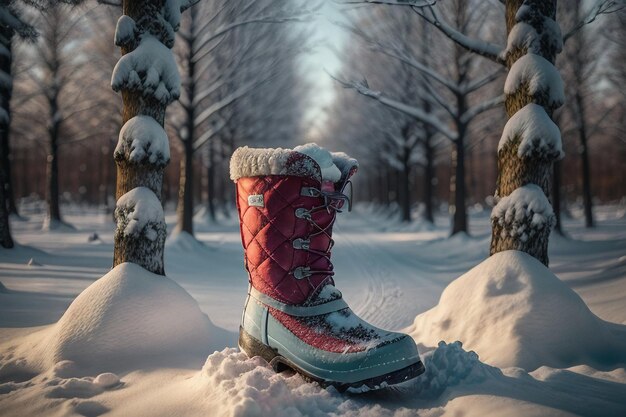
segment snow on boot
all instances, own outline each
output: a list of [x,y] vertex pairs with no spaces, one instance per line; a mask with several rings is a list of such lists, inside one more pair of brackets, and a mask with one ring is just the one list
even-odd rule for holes
[[325,386],[331,385],[342,391],[348,389],[374,389],[403,382],[419,375],[424,371],[415,343],[409,336],[379,329],[365,322],[353,313],[334,284],[331,259],[332,227],[338,213],[351,200],[343,193],[358,165],[357,161],[342,153],[331,153],[313,143],[293,149],[256,149],[245,147],[235,150],[230,163],[230,173],[237,186],[237,202],[246,268],[249,274],[249,290],[240,327],[239,346],[249,356],[262,356],[278,371],[290,368]]

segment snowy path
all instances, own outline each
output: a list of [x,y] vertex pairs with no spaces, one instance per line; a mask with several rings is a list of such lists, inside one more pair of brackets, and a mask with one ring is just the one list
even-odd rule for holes
[[[475,216],[471,219],[473,237],[459,236],[447,238],[446,218],[440,218],[435,229],[403,232],[403,226],[382,216],[354,212],[341,215],[335,229],[333,257],[336,284],[354,310],[373,324],[391,329],[401,329],[411,324],[415,316],[434,306],[448,283],[486,258],[488,254],[488,223],[485,215]],[[74,232],[40,233],[41,216],[33,216],[29,222],[14,222],[16,241],[28,246],[11,255],[0,253],[0,282],[17,293],[23,300],[13,300],[0,306],[0,327],[19,327],[49,324],[58,320],[74,297],[95,280],[107,272],[111,262],[113,225],[106,216],[78,212],[67,217],[79,229]],[[233,332],[237,331],[247,283],[238,229],[232,222],[218,226],[198,226],[197,236],[205,245],[199,246],[183,242],[169,242],[166,251],[166,273],[190,292],[215,323]],[[626,316],[621,315],[626,294],[626,221],[622,218],[608,218],[600,221],[600,226],[589,233],[572,221],[565,226],[577,240],[573,241],[552,237],[551,265],[556,274],[581,294],[593,311],[606,320],[626,324]],[[94,243],[88,242],[88,235],[97,232],[100,239]],[[42,265],[26,265],[31,258]],[[24,303],[32,306],[25,310]]]
[[[123,384],[110,392],[94,385],[93,375],[80,378],[57,377],[49,373],[10,376],[11,368],[3,369],[7,383],[0,377],[0,415],[42,415],[54,410],[54,415],[112,416],[185,414],[191,416],[224,415],[324,416],[329,415],[365,416],[454,415],[497,416],[626,415],[626,371],[625,367],[593,368],[589,364],[560,369],[544,366],[528,374],[520,368],[497,369],[471,358],[466,351],[449,349],[443,362],[425,354],[424,359],[431,376],[421,379],[420,395],[402,389],[349,397],[305,383],[299,376],[277,375],[233,349],[212,354],[200,372],[200,366],[146,369],[120,373]],[[489,225],[485,212],[471,216],[472,236],[447,237],[447,218],[441,217],[434,229],[415,224],[404,226],[384,216],[362,210],[341,216],[335,230],[336,245],[333,251],[337,285],[353,309],[370,323],[393,330],[409,327],[417,316],[435,306],[446,285],[488,257]],[[41,233],[41,215],[33,215],[29,221],[12,223],[16,240],[24,246],[13,252],[0,251],[0,296],[0,346],[27,335],[41,326],[56,322],[79,293],[110,269],[113,225],[107,216],[78,210],[66,217],[78,230],[69,232]],[[581,227],[579,220],[567,219],[565,226],[574,239],[551,238],[551,268],[559,278],[577,292],[593,312],[606,321],[626,346],[626,221],[623,208],[599,208],[599,227],[589,231]],[[166,274],[184,287],[214,323],[230,331],[229,346],[234,346],[247,285],[237,225],[230,221],[217,226],[198,224],[197,235],[203,245],[182,238],[168,241],[166,252]],[[0,367],[14,362],[12,349],[0,352]],[[93,243],[87,239],[95,231],[100,237]],[[465,369],[465,377],[458,379],[459,371]],[[170,230],[174,216],[168,216]]]

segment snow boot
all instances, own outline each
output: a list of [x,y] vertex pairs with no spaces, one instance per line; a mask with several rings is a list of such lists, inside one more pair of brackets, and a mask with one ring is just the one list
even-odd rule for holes
[[293,149],[267,149],[239,148],[233,154],[230,165],[231,179],[236,182],[240,228],[246,268],[249,275],[249,288],[240,329],[239,346],[249,357],[262,356],[278,372],[289,368],[324,386],[332,385],[341,391],[348,389],[359,391],[375,389],[409,380],[424,372],[414,340],[407,335],[378,329],[362,320],[353,313],[334,284],[331,259],[332,229],[337,213],[352,202],[344,192],[358,166],[357,161],[342,153],[331,153],[313,143]]

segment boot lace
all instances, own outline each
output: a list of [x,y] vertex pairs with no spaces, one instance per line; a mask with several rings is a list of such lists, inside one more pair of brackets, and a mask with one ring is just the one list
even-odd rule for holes
[[[300,208],[296,209],[295,214],[296,217],[305,220],[316,230],[305,237],[292,240],[293,248],[305,251],[323,257],[327,261],[329,268],[325,270],[313,270],[308,266],[300,266],[294,269],[292,273],[297,280],[306,278],[313,290],[317,289],[309,279],[312,275],[321,274],[328,276],[334,276],[333,266],[330,259],[332,247],[334,246],[334,241],[329,231],[332,227],[336,219],[337,214],[343,212],[342,208],[346,203],[350,212],[352,205],[352,190],[351,183],[348,179],[342,188],[342,191],[326,191],[313,187],[304,187],[301,191],[301,195],[313,197],[321,197],[323,202],[321,205],[315,206],[310,209]],[[328,237],[330,242],[326,251],[315,250],[310,247],[310,243],[312,239],[322,234]],[[325,211],[333,216],[326,226],[321,226],[314,220],[313,215],[321,211]],[[350,185],[350,195],[344,194],[344,190]]]

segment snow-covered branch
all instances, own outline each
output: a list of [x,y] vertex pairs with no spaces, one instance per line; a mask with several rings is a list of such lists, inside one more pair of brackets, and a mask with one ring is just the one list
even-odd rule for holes
[[447,128],[442,121],[431,113],[427,113],[417,107],[408,105],[393,99],[386,97],[380,92],[370,89],[365,80],[360,82],[354,81],[345,81],[331,75],[331,77],[344,87],[353,89],[362,95],[375,100],[388,107],[413,117],[421,122],[429,125],[449,139],[453,141],[457,140],[457,134]]
[[481,40],[471,38],[460,32],[445,22],[437,11],[435,7],[430,6],[428,7],[412,7],[416,13],[438,29],[450,39],[467,50],[478,54],[500,64],[504,64],[501,54],[505,47]]

